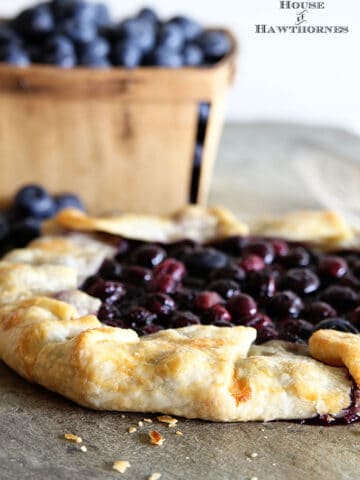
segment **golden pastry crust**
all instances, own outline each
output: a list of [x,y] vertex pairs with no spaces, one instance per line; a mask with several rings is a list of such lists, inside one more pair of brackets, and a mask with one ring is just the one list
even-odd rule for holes
[[235,234],[247,234],[249,230],[247,226],[235,218],[232,213],[222,208],[215,208],[207,209],[197,206],[189,206],[178,212],[171,217],[162,217],[154,215],[125,214],[106,217],[90,217],[82,212],[72,209],[63,210],[55,218],[44,225],[44,233],[58,232],[59,228],[76,231],[101,232],[142,240],[167,242],[185,238],[189,238],[200,241],[205,241],[217,237]]
[[6,363],[30,381],[38,383],[73,400],[82,405],[96,409],[107,410],[153,412],[219,421],[238,421],[306,418],[325,413],[337,414],[349,405],[351,385],[345,369],[330,367],[306,356],[305,352],[294,352],[285,342],[272,342],[268,345],[253,348],[248,356],[249,349],[256,336],[256,331],[249,327],[219,327],[198,325],[175,330],[165,330],[152,335],[139,338],[134,331],[102,326],[95,316],[79,317],[75,308],[57,300],[41,297],[34,298],[0,309],[0,353]]
[[256,220],[251,226],[252,233],[260,234],[266,236],[273,237],[277,236],[291,240],[308,241],[320,244],[321,246],[331,248],[350,240],[354,237],[353,231],[341,216],[333,211],[299,211],[280,216]]
[[[244,234],[249,230],[229,213],[221,209],[205,209],[190,207],[171,218],[164,219],[149,216],[127,215],[102,219],[89,217],[73,210],[65,210],[45,227],[52,234],[32,242],[27,248],[15,250],[6,255],[0,265],[0,358],[25,378],[64,395],[82,405],[97,409],[154,412],[220,421],[237,421],[311,418],[318,414],[338,414],[349,405],[352,383],[343,365],[347,366],[358,383],[360,379],[350,361],[352,352],[333,363],[316,350],[316,334],[312,337],[311,352],[318,360],[311,358],[305,348],[282,342],[272,342],[259,346],[252,346],[257,331],[247,327],[223,328],[201,325],[175,330],[165,330],[140,339],[134,331],[103,326],[95,316],[101,303],[78,289],[84,278],[95,273],[105,257],[114,255],[114,248],[92,232],[102,232],[155,241],[169,241],[185,237],[202,241],[233,234]],[[347,236],[331,214],[316,217],[323,224],[321,240],[332,242]],[[311,225],[307,239],[314,235],[315,216],[306,225],[305,216],[302,223],[305,237],[307,225]],[[270,231],[279,236],[289,228],[280,223]]]
[[332,330],[318,330],[310,337],[309,344],[310,353],[315,358],[327,364],[335,366],[346,366],[355,382],[360,386],[360,335]]

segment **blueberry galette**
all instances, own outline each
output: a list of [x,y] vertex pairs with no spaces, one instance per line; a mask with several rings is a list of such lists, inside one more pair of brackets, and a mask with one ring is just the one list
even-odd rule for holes
[[329,423],[349,423],[358,419],[358,388],[360,378],[360,253],[349,246],[354,243],[352,231],[338,215],[330,212],[304,212],[270,221],[258,222],[249,229],[224,210],[189,207],[172,218],[132,215],[92,218],[77,210],[65,210],[44,225],[44,235],[24,248],[11,251],[0,261],[0,357],[23,377],[61,394],[82,405],[96,409],[163,413],[217,421],[236,421],[292,419]]

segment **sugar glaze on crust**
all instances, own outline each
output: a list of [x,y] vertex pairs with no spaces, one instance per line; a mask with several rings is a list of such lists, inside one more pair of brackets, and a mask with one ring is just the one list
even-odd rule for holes
[[[135,238],[139,238],[142,229],[133,222],[131,227],[119,226],[119,220],[107,219],[105,225],[83,215],[67,210],[48,229],[86,230],[87,234],[76,232],[40,238],[27,247],[9,253],[0,264],[0,357],[23,377],[61,394],[84,406],[102,410],[153,412],[218,421],[240,421],[286,419],[303,419],[326,414],[337,415],[349,406],[352,385],[347,368],[358,383],[359,378],[345,355],[338,354],[335,361],[315,347],[316,333],[310,341],[311,358],[305,347],[275,340],[259,346],[253,345],[256,335],[255,329],[248,327],[219,327],[200,325],[174,330],[168,329],[139,339],[135,331],[103,326],[96,316],[98,301],[78,289],[85,276],[93,274],[103,259],[113,253],[107,242],[94,238],[90,231],[103,231],[116,234],[138,230]],[[199,240],[248,231],[227,214],[206,211],[207,220],[212,219],[212,228],[201,228],[201,212],[192,210],[168,221],[173,233],[178,227],[180,218],[186,232],[193,231]],[[346,334],[350,336],[337,339],[337,349],[343,349],[350,341],[359,351],[358,336]],[[160,224],[154,221],[153,226],[159,235]],[[168,240],[178,237],[171,235]]]

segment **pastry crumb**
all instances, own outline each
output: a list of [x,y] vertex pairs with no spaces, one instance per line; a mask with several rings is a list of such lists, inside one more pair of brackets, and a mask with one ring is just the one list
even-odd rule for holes
[[125,415],[123,414],[121,414],[121,418],[125,418]]
[[176,435],[183,436],[183,432],[182,432],[178,430],[178,431],[175,432]]
[[126,470],[130,467],[130,463],[128,461],[124,460],[118,460],[113,463],[112,469],[117,471],[120,473],[125,473]]
[[87,447],[84,445],[83,444],[80,448],[81,451],[83,452],[87,452]]
[[78,444],[82,442],[82,438],[74,434],[70,433],[65,433],[64,436],[65,439],[67,440]]
[[254,477],[256,476],[252,477],[251,476],[250,480],[258,480],[258,477]]
[[249,455],[253,458],[255,458],[259,455],[255,452],[254,452]]
[[147,423],[153,423],[151,418],[144,418],[143,421]]
[[139,427],[143,427],[144,423],[143,425],[143,421],[139,421],[138,424]]
[[175,427],[178,422],[178,420],[172,417],[167,415],[162,415],[164,416],[159,416],[158,415],[157,420],[163,423],[167,423],[170,428],[171,428]]
[[148,478],[148,480],[159,480],[161,478],[162,474],[158,472],[155,472],[151,474]]
[[151,444],[160,446],[164,443],[165,439],[163,437],[158,431],[154,430],[153,430],[149,432],[150,442]]
[[132,426],[128,428],[128,432],[131,433],[133,433],[137,431],[137,428],[133,426]]

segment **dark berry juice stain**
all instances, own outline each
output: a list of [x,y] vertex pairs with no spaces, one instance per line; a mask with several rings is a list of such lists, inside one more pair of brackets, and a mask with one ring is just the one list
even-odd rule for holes
[[[233,236],[203,245],[187,240],[166,244],[152,243],[116,238],[117,253],[114,258],[105,260],[96,275],[87,279],[83,286],[83,290],[102,300],[102,305],[98,315],[101,321],[108,325],[134,329],[140,335],[145,335],[169,328],[178,328],[197,324],[214,325],[221,327],[243,325],[257,329],[257,344],[276,339],[305,344],[313,332],[319,329],[334,329],[345,332],[360,333],[360,251],[351,250],[322,253],[317,251],[310,245],[269,238]],[[354,387],[351,406],[336,418],[326,415],[305,422],[327,425],[351,423],[359,419],[360,391]]]

